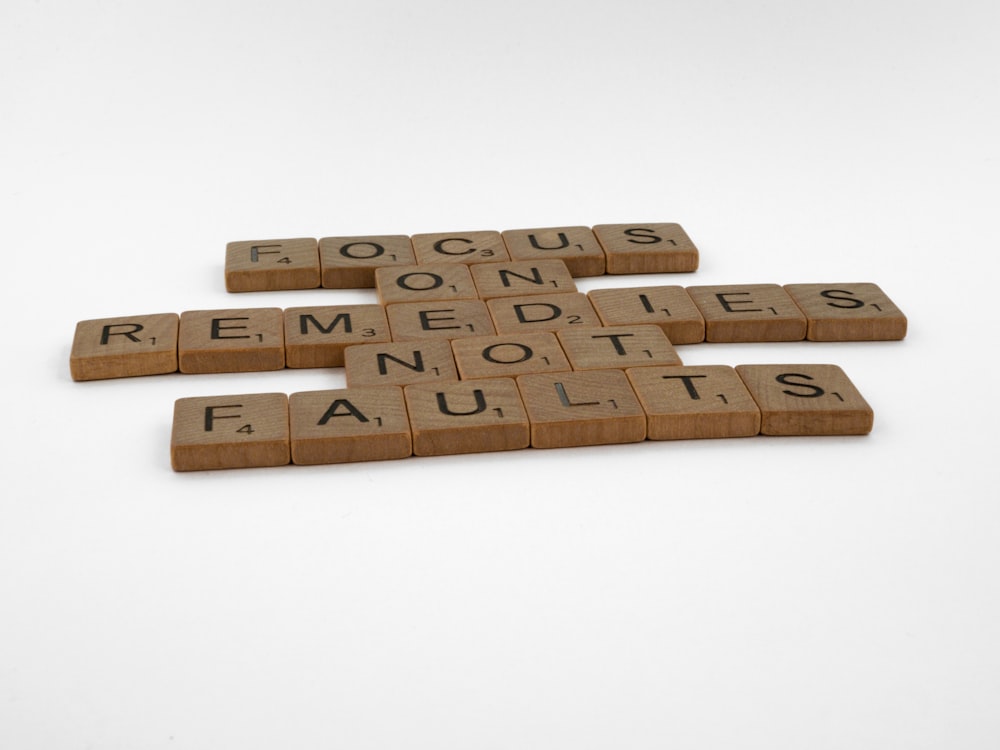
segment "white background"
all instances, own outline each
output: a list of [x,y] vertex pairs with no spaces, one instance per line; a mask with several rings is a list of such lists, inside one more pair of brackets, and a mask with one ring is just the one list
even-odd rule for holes
[[[0,227],[3,241],[4,397],[0,515],[0,748],[20,749],[270,748],[996,748],[1000,742],[1000,512],[997,484],[995,350],[1000,128],[1000,13],[995,2],[573,1],[164,2],[5,0],[0,8]],[[350,465],[175,474],[168,463],[172,403],[178,397],[341,387],[342,370],[139,378],[74,384],[67,368],[74,325],[81,319],[185,310],[375,301],[371,290],[226,294],[223,283],[224,246],[229,240],[679,221],[702,251],[696,275],[594,278],[578,286],[875,281],[908,315],[911,331],[902,343],[696,345],[680,348],[685,364],[833,362],[842,366],[876,411],[869,437],[711,440],[450,457]]]

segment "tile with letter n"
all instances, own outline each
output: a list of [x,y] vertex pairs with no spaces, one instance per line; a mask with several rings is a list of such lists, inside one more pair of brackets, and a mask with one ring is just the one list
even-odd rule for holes
[[319,250],[321,269],[321,280],[323,288],[370,288],[375,286],[375,273],[378,268],[413,264],[417,261],[408,235],[379,235],[375,236],[324,237],[319,240]]
[[383,306],[391,303],[465,299],[478,299],[477,290],[468,266],[464,264],[438,264],[396,266],[376,269],[376,288],[379,301]]
[[229,242],[226,249],[225,275],[226,289],[230,292],[269,291],[315,288],[320,287],[320,265],[317,240],[313,238],[284,239]]
[[484,264],[475,264],[470,267],[479,298],[486,300],[498,297],[503,297],[570,292],[577,292],[577,287],[565,263],[557,258],[552,260],[512,261]]
[[775,365],[738,365],[736,370],[761,410],[762,418],[761,435],[859,435],[869,433],[873,426],[873,411],[840,366],[817,364],[779,364]]
[[420,382],[445,382],[459,380],[450,343],[445,340],[427,340],[420,341],[348,346],[345,351],[345,373],[346,383],[349,388],[378,385],[403,385]]
[[763,342],[800,341],[805,339],[807,324],[806,317],[785,290],[777,284],[749,284],[745,285],[687,286],[687,292],[698,307],[706,321],[706,342]]
[[655,325],[637,325],[631,326],[597,327],[576,327],[560,329],[556,334],[574,371],[664,365],[682,365],[680,357],[662,329]]
[[558,340],[552,332],[535,332],[533,333],[511,334],[454,339],[451,343],[460,377],[464,380],[485,378],[508,377],[537,372],[560,372],[572,369]]
[[700,253],[683,228],[677,223],[648,223],[644,224],[612,224],[594,225],[593,230],[606,255],[606,274],[618,274],[684,273],[697,271]]
[[600,326],[601,322],[585,294],[578,292],[567,293],[494,298],[486,302],[498,333],[504,334],[537,331],[553,331],[569,326]]
[[178,370],[177,357],[178,315],[174,313],[161,313],[79,321],[76,326],[70,357],[70,373],[73,380],[80,381],[172,373]]
[[180,372],[185,373],[213,373],[279,370],[284,368],[284,338],[283,315],[281,308],[248,308],[242,309],[186,311],[181,313],[179,325],[178,358]]
[[601,276],[605,273],[606,262],[605,255],[592,230],[585,226],[560,227],[508,230],[500,232],[512,260],[518,261],[529,260],[558,259],[563,260],[573,277]]
[[664,285],[627,288],[608,288],[594,289],[587,294],[604,326],[650,324],[659,325],[673,344],[678,345],[700,343],[705,339],[705,321],[700,311],[683,287],[678,285]]
[[629,369],[625,371],[647,416],[647,439],[654,440],[748,437],[759,434],[761,421],[760,411],[735,369],[724,365],[704,366],[650,367]]
[[298,465],[328,464],[405,458],[411,455],[411,434],[402,389],[397,386],[376,386],[291,393],[289,400],[291,462]]
[[350,345],[387,342],[391,340],[389,327],[383,306],[375,304],[317,306],[288,308],[284,310],[285,364],[290,368],[340,367],[344,365],[344,350]]
[[529,422],[515,380],[507,378],[499,378],[439,384],[417,384],[405,386],[404,391],[413,439],[413,453],[417,456],[429,456],[527,449],[530,444]]
[[787,284],[784,288],[806,315],[808,322],[806,339],[813,341],[856,341],[901,340],[906,336],[907,318],[878,285],[871,283],[852,283],[822,284],[810,283],[806,284]]
[[462,263],[466,264],[508,261],[510,258],[500,233],[491,230],[445,233],[426,233],[411,235],[411,240],[418,264],[439,263]]
[[182,398],[175,401],[170,448],[172,468],[177,471],[187,471],[288,465],[290,459],[289,444],[288,399],[284,393],[250,394]]
[[623,370],[593,370],[561,373],[532,374],[519,376],[517,381],[531,426],[531,445],[537,448],[546,448],[638,442],[646,438],[646,417]]
[[409,341],[427,339],[452,339],[471,336],[489,335],[496,332],[489,312],[483,300],[450,300],[388,304],[386,311],[393,341]]

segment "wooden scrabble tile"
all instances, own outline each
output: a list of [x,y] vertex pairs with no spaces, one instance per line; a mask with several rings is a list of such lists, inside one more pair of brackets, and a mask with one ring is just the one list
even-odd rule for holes
[[856,341],[899,340],[905,338],[907,327],[907,318],[877,284],[869,283],[852,283],[820,284],[811,283],[807,284],[788,284],[783,287],[806,315],[808,322],[806,338],[812,341]]
[[345,371],[346,383],[349,388],[379,385],[402,385],[421,382],[432,382],[437,383],[459,380],[450,343],[446,340],[427,340],[421,341],[349,346],[345,351]]
[[486,302],[498,333],[520,333],[534,331],[554,331],[567,326],[600,326],[600,320],[585,294],[578,292],[570,292],[557,294],[494,298]]
[[706,342],[753,342],[802,341],[805,337],[807,324],[805,316],[784,289],[776,284],[749,284],[745,285],[699,286],[687,287],[687,292],[698,307],[706,321]]
[[425,339],[451,339],[470,336],[488,335],[496,332],[489,312],[484,301],[476,300],[464,300],[400,303],[388,305],[386,309],[393,341],[409,341]]
[[480,299],[487,300],[492,298],[570,292],[577,292],[577,287],[565,263],[559,259],[546,260],[514,261],[470,265],[471,273]]
[[531,426],[531,446],[538,448],[546,448],[636,442],[645,439],[646,417],[623,370],[595,370],[561,373],[532,374],[519,376],[517,381]]
[[524,260],[533,261],[545,259],[559,259],[564,261],[573,277],[599,276],[605,273],[606,261],[604,252],[590,228],[582,226],[541,228],[510,230],[500,232],[512,260]]
[[462,380],[487,378],[508,377],[537,372],[558,372],[569,371],[571,367],[556,336],[550,332],[531,333],[473,337],[452,340],[451,344],[459,374]]
[[477,289],[468,265],[451,263],[439,263],[435,264],[396,266],[376,269],[375,284],[380,303],[384,305],[393,303],[467,299],[478,299]]
[[594,226],[593,231],[606,255],[606,274],[635,274],[692,272],[697,270],[699,262],[698,250],[681,226],[675,223],[651,223],[647,224],[607,224]]
[[682,286],[663,286],[648,286],[629,288],[611,288],[595,289],[588,292],[588,297],[602,322],[605,326],[622,325],[655,324],[660,326],[674,345],[701,343],[705,337],[705,321],[698,308]]
[[225,278],[227,292],[266,291],[316,288],[320,286],[320,263],[316,238],[283,239],[229,242],[226,249]]
[[177,371],[178,314],[162,313],[79,321],[76,327],[70,355],[70,371],[72,379],[80,381],[171,373]]
[[756,435],[760,432],[761,419],[760,410],[733,367],[718,365],[711,366],[649,367],[629,369],[625,371],[647,416],[647,439],[662,440],[743,437]]
[[524,449],[530,446],[530,433],[528,419],[514,379],[504,378],[437,384],[418,384],[405,386],[404,391],[412,431],[414,456],[428,456]]
[[680,357],[662,329],[655,325],[599,327],[583,326],[560,329],[556,334],[573,370],[592,370],[663,365],[668,366],[677,366],[682,364]]
[[344,350],[350,345],[387,342],[391,340],[389,327],[384,308],[376,304],[317,306],[288,308],[283,311],[286,367],[292,368],[341,367],[344,363]]
[[873,425],[873,411],[841,368],[835,365],[740,365],[735,368],[762,412],[761,435],[849,435],[870,433]]
[[284,367],[283,315],[281,308],[250,308],[242,309],[187,311],[181,314],[179,325],[178,358],[180,371],[184,373],[210,373],[278,370]]
[[405,458],[411,455],[411,432],[402,390],[399,386],[383,386],[298,392],[289,396],[291,462],[298,465],[328,464]]
[[175,401],[171,442],[171,463],[175,471],[184,471],[275,466],[289,464],[289,443],[288,400],[284,393],[262,393],[224,396],[182,398]]
[[378,235],[374,236],[327,237],[319,239],[319,250],[323,288],[370,288],[375,286],[375,272],[377,268],[413,264],[417,261],[408,235]]
[[508,261],[510,258],[500,233],[495,231],[469,231],[465,232],[415,234],[410,238],[414,249],[417,263],[478,263]]

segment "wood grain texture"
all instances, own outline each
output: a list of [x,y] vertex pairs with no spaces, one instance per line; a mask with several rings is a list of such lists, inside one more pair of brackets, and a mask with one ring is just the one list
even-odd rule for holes
[[785,290],[776,284],[692,286],[685,288],[706,321],[706,342],[761,342],[800,341],[805,339],[807,324],[805,316]]
[[375,286],[375,271],[379,268],[415,264],[416,258],[408,235],[373,235],[369,236],[346,236],[324,237],[319,240],[319,251],[321,270],[321,283],[324,288],[370,288]]
[[347,346],[369,343],[383,343],[391,340],[390,331],[384,308],[376,304],[317,306],[286,308],[283,313],[284,327],[285,364],[288,368],[340,367],[344,365],[344,351]]
[[806,316],[808,322],[806,338],[812,341],[862,341],[901,340],[906,336],[907,318],[878,285],[871,283],[785,284],[785,289]]
[[450,300],[390,304],[385,308],[393,341],[414,341],[432,339],[448,340],[471,336],[489,335],[496,333],[492,318],[484,301],[474,300]]
[[697,270],[699,263],[699,251],[680,225],[675,223],[648,223],[644,224],[610,224],[594,225],[593,231],[606,255],[606,274],[688,273]]
[[394,303],[470,299],[478,299],[478,292],[468,265],[451,263],[438,263],[436,264],[395,266],[377,269],[375,276],[376,291],[381,304],[385,305]]
[[568,292],[577,292],[577,287],[566,265],[562,260],[552,259],[548,260],[512,261],[483,264],[474,264],[470,266],[478,297],[484,300],[500,297],[508,297],[539,294],[548,294]]
[[533,261],[551,259],[558,259],[564,261],[572,277],[598,276],[605,274],[606,260],[604,252],[591,229],[585,226],[570,226],[527,229],[504,230],[501,235],[512,260],[519,261]]
[[509,261],[510,257],[500,233],[492,230],[478,230],[474,231],[426,233],[412,235],[411,239],[417,263],[421,264],[438,263],[479,263]]
[[665,285],[618,288],[605,288],[590,290],[587,295],[604,326],[651,324],[659,325],[673,344],[678,345],[700,343],[705,339],[705,321],[700,311],[683,287],[678,285]]
[[317,240],[313,238],[293,238],[289,239],[257,240],[229,242],[226,248],[225,277],[226,289],[230,292],[271,291],[316,288],[320,286],[320,264]]
[[346,383],[349,388],[362,386],[401,385],[423,382],[445,382],[459,380],[450,343],[446,340],[426,340],[420,341],[348,346],[345,350],[345,373]]
[[539,372],[558,372],[569,371],[571,367],[556,336],[550,332],[523,333],[455,339],[450,341],[461,380],[472,379],[507,377]]
[[571,365],[573,370],[594,370],[663,365],[668,366],[682,364],[680,357],[662,329],[655,325],[638,325],[632,326],[597,327],[583,326],[563,328],[555,333]]
[[70,356],[70,374],[75,381],[82,381],[173,373],[178,369],[177,350],[179,316],[175,313],[162,313],[78,321],[75,331]]
[[585,294],[579,292],[554,294],[495,298],[486,302],[496,328],[496,332],[502,334],[538,331],[554,331],[567,326],[600,326],[601,322]]
[[179,325],[178,358],[180,371],[186,373],[213,373],[279,370],[284,368],[284,334],[283,313],[280,308],[242,308],[238,309],[188,311],[181,313]]

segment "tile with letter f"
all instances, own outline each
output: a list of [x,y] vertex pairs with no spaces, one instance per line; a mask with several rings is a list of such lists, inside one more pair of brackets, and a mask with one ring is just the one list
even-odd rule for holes
[[316,288],[320,286],[320,262],[316,238],[283,239],[229,242],[226,249],[225,275],[226,289],[230,292],[269,291]]

